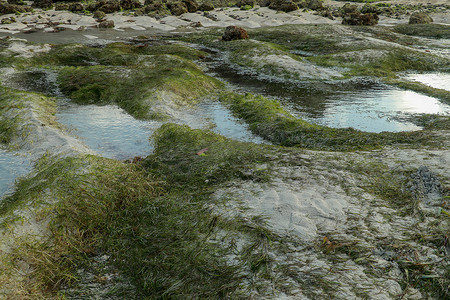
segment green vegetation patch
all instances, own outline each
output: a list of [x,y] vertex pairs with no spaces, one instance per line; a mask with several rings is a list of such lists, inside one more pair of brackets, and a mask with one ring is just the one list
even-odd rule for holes
[[444,39],[450,39],[450,26],[441,24],[400,24],[393,27],[392,30],[398,33],[413,36],[418,36],[431,38]]
[[221,95],[220,100],[228,105],[233,113],[247,122],[254,133],[278,145],[327,150],[346,150],[369,149],[377,148],[385,145],[400,144],[418,144],[431,142],[424,132],[406,132],[392,133],[386,132],[378,133],[371,133],[359,131],[351,128],[338,129],[312,124],[294,117],[284,110],[278,102],[267,99],[261,96],[254,96],[250,94],[242,95],[231,93],[225,93]]
[[154,117],[151,110],[152,105],[157,99],[156,95],[158,91],[173,92],[184,105],[201,97],[214,92],[222,87],[221,83],[217,80],[204,74],[194,63],[176,56],[168,55],[156,55],[154,56],[147,56],[142,60],[140,65],[128,68],[97,65],[98,66],[64,67],[59,74],[59,81],[62,92],[78,103],[85,104],[104,104],[115,103],[134,116],[142,119]]
[[[263,154],[266,147],[232,141],[207,131],[192,130],[184,126],[166,124],[156,134],[156,153],[145,159],[142,164],[127,163],[88,155],[61,159],[46,156],[37,163],[35,175],[22,180],[18,185],[18,191],[4,202],[0,208],[2,214],[10,213],[15,209],[31,205],[36,209],[40,219],[50,218],[50,239],[30,240],[21,244],[14,257],[15,261],[26,260],[34,270],[23,294],[41,291],[51,294],[71,295],[64,287],[84,288],[78,282],[80,269],[89,269],[93,259],[100,254],[107,254],[117,270],[116,276],[129,278],[136,288],[131,291],[129,285],[127,297],[170,298],[247,298],[251,295],[273,293],[272,286],[268,288],[265,284],[269,279],[277,288],[286,287],[277,275],[270,252],[281,248],[282,239],[265,228],[264,218],[255,217],[245,220],[238,218],[225,218],[211,207],[227,199],[215,200],[210,196],[218,184],[234,179],[267,180],[267,171],[261,171],[256,167],[259,163],[270,160]],[[9,227],[18,220],[12,215],[3,226]],[[198,154],[199,146],[209,148]],[[40,202],[48,203],[46,207],[38,206]],[[114,293],[124,292],[118,286]],[[237,246],[236,240],[242,241]]]
[[125,66],[137,65],[142,64],[142,55],[157,55],[168,54],[173,55],[190,60],[198,59],[207,56],[205,52],[182,45],[178,44],[171,44],[161,41],[153,41],[155,42],[131,43],[118,42],[109,44],[102,48],[94,47],[90,47],[78,44],[60,45],[53,46],[50,52],[40,55],[35,58],[33,63],[39,65],[86,66],[99,64],[102,65]]
[[269,147],[248,143],[234,141],[209,131],[193,130],[186,126],[180,126],[173,124],[164,124],[154,136],[156,147],[153,155],[146,159],[145,165],[160,172],[175,184],[188,185],[195,189],[206,187],[233,179],[266,180],[266,169],[254,170],[253,165],[270,160],[266,157],[270,152]]
[[56,105],[55,100],[36,93],[17,91],[6,87],[0,86],[0,143],[9,144],[15,137],[24,136],[27,134],[27,128],[23,126],[23,121],[26,117],[24,108],[27,108],[36,113],[42,123],[49,126],[58,126],[54,116],[56,112]]

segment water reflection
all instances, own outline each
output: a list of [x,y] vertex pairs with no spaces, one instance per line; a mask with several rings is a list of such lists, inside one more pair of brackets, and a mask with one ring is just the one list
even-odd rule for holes
[[432,73],[428,74],[410,74],[406,76],[406,79],[420,82],[424,84],[435,88],[444,89],[448,91],[450,91],[450,74],[446,73]]
[[409,114],[439,114],[450,115],[450,106],[443,104],[434,98],[419,94],[414,92],[391,88],[389,89],[379,88],[364,91],[354,92],[339,92],[332,96],[327,97],[327,102],[324,114],[320,117],[310,114],[300,106],[293,106],[298,115],[309,121],[323,125],[340,128],[351,127],[362,130],[372,132],[393,131],[391,132],[418,130],[421,128],[409,122],[399,121],[399,117]]
[[105,157],[119,159],[124,159],[136,156],[144,156],[149,154],[151,150],[151,146],[149,142],[149,137],[156,127],[161,125],[156,122],[147,122],[136,120],[118,107],[109,105],[105,106],[97,106],[93,105],[81,106],[69,103],[61,107],[57,115],[59,122],[74,130],[74,133],[82,139],[92,150]]
[[26,158],[4,150],[0,149],[0,198],[14,190],[14,183],[17,178],[26,174],[31,170],[31,165],[30,161]]

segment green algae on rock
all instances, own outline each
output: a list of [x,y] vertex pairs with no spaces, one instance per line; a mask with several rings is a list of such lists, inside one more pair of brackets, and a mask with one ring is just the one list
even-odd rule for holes
[[66,67],[60,70],[59,79],[61,90],[76,102],[86,104],[91,103],[102,104],[115,103],[137,118],[145,119],[170,114],[163,107],[159,110],[155,103],[173,105],[193,103],[203,96],[214,93],[223,86],[219,81],[206,75],[192,62],[173,55],[155,55],[153,56],[142,56],[140,61],[134,66],[127,68],[98,65],[96,66]]
[[410,132],[388,133],[390,132],[374,133],[364,132],[350,128],[333,128],[312,124],[294,117],[282,108],[278,102],[259,96],[254,96],[250,94],[242,95],[231,93],[225,93],[220,96],[220,101],[228,104],[232,112],[249,124],[250,128],[254,133],[259,135],[275,144],[285,146],[295,146],[303,148],[318,149],[335,151],[365,149],[371,149],[380,147],[385,145],[400,144],[420,144],[433,143],[430,138],[429,134],[422,132]]

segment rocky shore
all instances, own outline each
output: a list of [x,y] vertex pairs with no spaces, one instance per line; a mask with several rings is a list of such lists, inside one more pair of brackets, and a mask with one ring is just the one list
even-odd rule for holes
[[224,7],[223,3],[203,2],[198,3],[194,0],[181,2],[135,1],[99,1],[92,4],[85,4],[78,2],[60,2],[54,3],[49,0],[30,2],[0,2],[0,32],[12,34],[20,32],[29,33],[39,31],[53,33],[68,29],[84,31],[94,28],[113,28],[117,30],[123,30],[127,29],[140,30],[153,29],[159,31],[185,31],[200,30],[211,27],[225,27],[231,25],[235,25],[247,28],[255,28],[265,26],[277,26],[285,24],[308,24],[312,23],[345,24],[355,25],[360,23],[366,25],[407,23],[414,12],[422,12],[428,14],[438,24],[450,24],[449,12],[450,6],[444,1],[436,1],[432,3],[408,2],[401,3],[395,2],[377,2],[373,4],[360,4],[331,1],[324,2],[313,0],[296,2],[288,1],[264,1],[260,2],[250,1],[230,2]]
[[[0,149],[33,160],[33,171],[17,180],[14,191],[0,198],[0,299],[160,299],[448,299],[450,295],[450,92],[445,80],[450,78],[449,7],[445,1],[386,1],[369,4],[332,1],[297,1],[181,2],[138,1],[56,2],[45,0],[32,2],[10,1],[0,3]],[[141,133],[151,141],[145,154],[111,157],[93,150],[93,146],[102,143],[95,128],[111,127],[122,132],[130,125],[124,119],[142,122]],[[337,114],[338,120],[357,118],[357,112],[342,115],[338,104],[328,110],[326,105],[349,102],[358,97],[358,106],[373,113],[367,122],[369,130],[325,124],[302,116]],[[74,125],[96,124],[88,129],[91,139],[63,124],[64,114],[96,111],[100,114],[85,116]],[[109,151],[115,152],[114,143],[132,146],[138,139],[118,139],[113,132]],[[388,130],[376,130],[371,126],[381,119],[386,120]],[[366,97],[388,91],[388,99]],[[408,124],[410,131],[398,130],[393,124]]]

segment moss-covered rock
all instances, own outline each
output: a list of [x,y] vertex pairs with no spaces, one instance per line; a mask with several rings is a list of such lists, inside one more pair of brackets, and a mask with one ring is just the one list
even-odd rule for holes
[[409,21],[409,24],[429,24],[433,22],[433,20],[428,14],[421,12],[413,12],[415,13],[411,14]]

